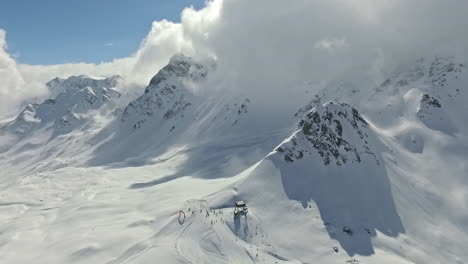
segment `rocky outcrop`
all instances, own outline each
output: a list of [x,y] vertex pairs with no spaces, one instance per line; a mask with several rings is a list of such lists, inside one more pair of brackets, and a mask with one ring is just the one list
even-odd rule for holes
[[419,119],[423,123],[429,128],[433,130],[440,131],[451,135],[456,132],[456,128],[449,116],[445,111],[439,99],[433,96],[426,93],[422,95],[417,113],[416,114]]
[[368,124],[364,118],[360,115],[356,109],[345,103],[341,102],[329,102],[313,109],[302,118],[298,126],[299,130],[287,141],[277,148],[277,151],[283,154],[285,162],[293,162],[313,153],[318,153],[322,160],[324,165],[329,165],[334,164],[338,166],[348,163],[361,163],[361,155],[372,155],[378,164],[378,161],[371,149],[367,134]]

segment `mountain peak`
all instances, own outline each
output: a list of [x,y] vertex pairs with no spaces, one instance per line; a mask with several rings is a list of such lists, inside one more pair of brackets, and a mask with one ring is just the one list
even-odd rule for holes
[[93,79],[83,75],[80,76],[72,76],[66,79],[56,78],[47,83],[48,86],[52,93],[52,98],[47,99],[41,103],[29,104],[18,116],[12,124],[11,128],[19,134],[23,134],[29,132],[35,127],[43,125],[52,122],[60,127],[70,127],[74,121],[78,121],[81,119],[75,114],[84,114],[91,110],[98,109],[108,102],[121,97],[120,93],[113,88],[121,77],[115,76],[103,79]]
[[207,73],[207,68],[201,63],[196,62],[190,57],[186,56],[182,54],[177,54],[172,56],[168,64],[159,71],[151,80],[149,85],[147,89],[151,87],[156,86],[161,82],[166,80],[170,78],[181,78],[185,79],[187,78],[191,79],[196,80],[206,77]]
[[193,59],[192,58],[185,55],[181,53],[175,53],[170,59],[169,64],[172,65],[176,65],[186,63],[193,63]]
[[301,119],[298,127],[299,129],[290,139],[277,148],[277,151],[284,154],[284,159],[287,163],[302,159],[307,154],[312,155],[317,152],[326,166],[334,163],[338,166],[346,164],[347,162],[360,163],[362,154],[369,154],[375,157],[370,148],[367,130],[368,124],[355,108],[344,102],[335,101],[333,102],[328,102],[313,109],[309,112]]
[[134,128],[138,128],[150,118],[160,113],[162,118],[166,120],[183,114],[181,113],[192,104],[190,98],[193,96],[186,87],[188,83],[196,82],[204,79],[207,75],[210,67],[196,61],[191,58],[181,54],[176,54],[170,59],[169,64],[164,67],[152,78],[143,95],[130,103],[123,112],[121,120],[125,122],[131,120]]

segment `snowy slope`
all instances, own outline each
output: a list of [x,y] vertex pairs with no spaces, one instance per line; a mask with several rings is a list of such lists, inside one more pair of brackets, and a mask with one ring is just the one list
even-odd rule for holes
[[[464,245],[468,244],[468,186],[466,161],[468,157],[468,126],[465,115],[468,101],[468,75],[466,67],[452,58],[436,57],[398,68],[377,88],[365,83],[336,82],[310,91],[294,112],[277,115],[257,104],[257,98],[219,89],[203,89],[216,67],[213,62],[203,62],[181,55],[176,55],[150,81],[143,94],[121,109],[116,109],[119,93],[113,89],[114,78],[93,81],[84,77],[82,85],[73,78],[49,82],[58,94],[41,104],[31,104],[15,119],[2,124],[0,163],[2,167],[0,190],[0,263],[153,263],[339,263],[465,263],[468,258]],[[239,218],[233,217],[233,205],[236,200],[246,200],[250,213]]]
[[201,87],[206,84],[207,76],[217,68],[211,61],[198,62],[191,58],[179,54],[172,57],[168,65],[160,70],[152,79],[142,95],[126,106],[119,120],[116,120],[99,135],[99,148],[95,150],[87,164],[113,166],[141,166],[160,162],[158,156],[169,151],[190,156],[189,167],[193,174],[200,169],[200,176],[209,178],[230,176],[243,170],[230,163],[243,163],[244,156],[249,165],[253,164],[272,148],[289,132],[287,126],[282,126],[283,120],[277,120],[272,124],[267,118],[260,118],[256,115],[252,116],[250,112],[253,102],[248,98],[221,90],[200,91],[197,87]]
[[[275,151],[246,172],[244,179],[223,191],[210,197],[213,207],[229,206],[236,200],[250,201],[252,213],[271,220],[264,223],[262,229],[269,237],[268,245],[262,243],[262,255],[273,255],[278,254],[285,259],[298,259],[302,264],[314,260],[323,263],[345,263],[347,254],[364,263],[461,263],[467,258],[464,247],[467,240],[466,225],[459,221],[464,218],[463,213],[447,212],[459,206],[466,206],[466,202],[454,201],[446,191],[449,187],[445,184],[439,186],[443,180],[457,183],[459,190],[466,188],[466,181],[462,179],[467,170],[450,170],[452,175],[444,174],[444,179],[440,179],[440,171],[446,161],[459,153],[441,161],[433,160],[434,150],[429,151],[425,156],[411,156],[398,141],[388,136],[387,132],[368,124],[355,109],[344,103],[331,102],[310,111],[301,121],[297,131],[277,147]],[[273,254],[269,245],[276,250]],[[338,252],[334,253],[333,248],[338,248]],[[434,164],[426,164],[429,159]]]
[[[269,235],[276,253],[287,259],[297,259],[304,263],[314,259],[314,253],[322,256],[321,262],[332,263],[341,258],[344,263],[343,253],[333,251],[334,246],[353,256],[357,254],[367,256],[376,253],[371,242],[374,237],[379,236],[394,238],[405,232],[393,200],[389,181],[381,154],[385,147],[379,140],[375,132],[353,107],[341,102],[329,102],[312,110],[300,120],[299,130],[281,144],[252,170],[246,178],[232,188],[239,192],[230,192],[214,195],[215,204],[219,203],[229,205],[236,199],[245,199],[251,202],[253,213],[277,220],[267,224],[263,227]],[[304,248],[308,241],[317,241],[314,245],[316,252],[305,253]],[[280,241],[285,229],[294,234],[294,240]],[[276,230],[277,221],[284,226]],[[298,220],[303,224],[297,225]]]
[[[73,76],[65,80],[55,79],[48,84],[51,90],[51,94],[58,90],[57,95],[40,103],[31,103],[26,106],[15,119],[0,124],[0,152],[2,156],[1,164],[6,167],[10,163],[18,166],[10,169],[13,174],[24,169],[29,170],[33,167],[40,167],[49,161],[53,163],[61,163],[59,157],[64,155],[68,149],[74,152],[81,147],[79,142],[82,135],[91,133],[101,121],[101,115],[108,115],[114,108],[121,95],[118,91],[111,86],[117,84],[115,76],[107,79],[94,80],[84,76]],[[72,152],[67,155],[73,156]]]

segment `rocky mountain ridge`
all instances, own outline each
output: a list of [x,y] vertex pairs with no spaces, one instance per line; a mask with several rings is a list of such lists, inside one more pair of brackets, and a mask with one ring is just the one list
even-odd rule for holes
[[285,161],[290,162],[301,159],[306,155],[310,155],[310,152],[313,148],[320,156],[324,165],[328,165],[333,164],[339,166],[348,162],[357,163],[361,162],[361,155],[371,155],[375,157],[367,140],[368,136],[367,131],[368,123],[359,113],[356,109],[345,103],[341,102],[329,102],[314,108],[301,119],[298,127],[299,131],[294,134],[292,138],[276,149],[283,154]]

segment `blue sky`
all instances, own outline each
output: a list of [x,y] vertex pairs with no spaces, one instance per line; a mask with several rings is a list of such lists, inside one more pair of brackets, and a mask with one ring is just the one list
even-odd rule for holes
[[91,62],[96,63],[130,55],[138,49],[139,45],[150,29],[152,21],[166,19],[172,21],[180,21],[180,13],[184,7],[192,5],[199,10],[204,4],[204,0],[1,0],[0,5],[0,28],[7,30],[8,51],[21,63],[34,64],[55,64],[71,62]]

